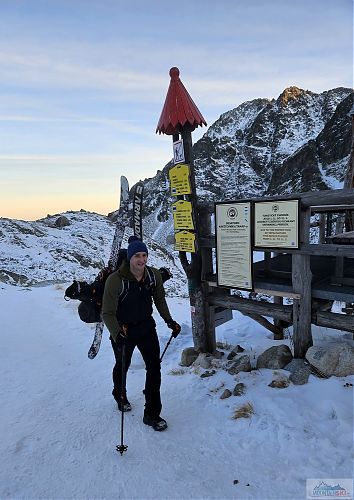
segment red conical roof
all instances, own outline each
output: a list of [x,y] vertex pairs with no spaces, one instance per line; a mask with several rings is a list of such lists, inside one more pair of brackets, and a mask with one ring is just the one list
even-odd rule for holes
[[156,130],[157,132],[169,135],[177,134],[186,123],[190,123],[192,131],[199,126],[208,125],[181,81],[179,77],[179,69],[175,67],[172,67],[169,72],[171,79],[165,102],[161,114]]

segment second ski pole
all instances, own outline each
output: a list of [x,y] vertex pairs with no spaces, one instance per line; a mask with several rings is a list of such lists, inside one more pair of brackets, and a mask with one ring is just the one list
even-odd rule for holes
[[171,342],[174,337],[174,336],[175,335],[171,334],[170,338],[167,343],[162,354],[160,358],[160,362],[161,364],[164,355]]
[[125,348],[126,348],[124,339],[122,340],[121,355],[121,363],[122,367],[121,380],[122,385],[121,388],[121,400],[122,404],[121,413],[121,444],[116,446],[116,450],[122,455],[128,448],[128,446],[124,444],[124,410],[125,388],[126,383],[125,362]]

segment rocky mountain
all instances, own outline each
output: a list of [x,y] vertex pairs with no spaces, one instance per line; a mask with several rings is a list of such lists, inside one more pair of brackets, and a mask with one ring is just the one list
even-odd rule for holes
[[[302,191],[341,188],[351,148],[351,121],[349,114],[353,106],[353,90],[345,88],[337,88],[318,94],[290,86],[276,99],[257,99],[247,102],[223,114],[193,146],[195,162],[197,190],[201,199],[211,201],[233,200],[253,196],[272,195]],[[29,222],[0,218],[0,281],[14,284],[33,285],[56,281],[69,282],[75,279],[92,281],[107,261],[114,232],[114,223],[108,217],[83,211],[52,215],[34,222]],[[172,245],[173,237],[173,224],[170,203],[175,200],[169,197],[168,164],[153,177],[145,180],[144,211],[144,235],[150,249],[150,264],[156,267],[165,266],[171,268],[174,278],[166,285],[169,295],[186,295],[186,279]]]
[[[242,199],[252,196],[273,195],[301,191],[330,189],[342,187],[345,170],[348,162],[351,144],[351,120],[349,114],[354,102],[353,91],[347,88],[337,88],[319,94],[294,87],[289,87],[283,91],[277,99],[257,99],[243,103],[238,107],[223,114],[193,146],[197,189],[202,200],[215,201]],[[168,163],[162,171],[158,171],[155,177],[144,181],[146,190],[145,209],[146,230],[150,236],[164,244],[169,241],[173,231],[172,215],[169,205],[173,200],[165,196],[169,192],[168,173],[171,163]]]
[[[97,274],[107,263],[115,229],[115,225],[105,216],[82,210],[78,212],[67,212],[63,214],[49,215],[42,219],[32,222],[0,218],[0,282],[19,285],[30,286],[42,285],[55,282],[68,283],[75,279],[82,281],[93,281]],[[146,240],[149,250],[149,264],[158,268],[164,266],[169,268],[173,275],[173,279],[166,282],[165,287],[169,296],[181,296],[186,295],[187,290],[185,275],[180,266],[175,254],[168,252],[146,236]]]

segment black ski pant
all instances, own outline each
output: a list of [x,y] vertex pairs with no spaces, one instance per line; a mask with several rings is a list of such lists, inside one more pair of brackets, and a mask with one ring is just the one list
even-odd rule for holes
[[[153,317],[136,324],[128,324],[127,337],[123,340],[120,336],[115,343],[111,337],[111,341],[116,361],[113,371],[113,379],[114,387],[113,394],[117,402],[122,394],[122,345],[123,341],[125,345],[125,378],[130,365],[133,352],[136,346],[139,350],[145,363],[146,372],[145,389],[145,413],[151,416],[159,416],[162,408],[160,394],[161,379],[160,360],[160,348]],[[124,395],[127,387],[123,387]]]

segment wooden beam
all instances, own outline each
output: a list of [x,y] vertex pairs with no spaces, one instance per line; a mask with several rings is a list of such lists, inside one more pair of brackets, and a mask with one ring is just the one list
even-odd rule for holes
[[300,295],[299,293],[295,293],[291,291],[274,290],[274,285],[273,288],[270,284],[270,288],[259,288],[255,287],[254,291],[257,293],[269,295],[279,297],[286,297],[294,299],[300,299]]
[[274,338],[275,340],[279,340],[283,339],[283,332],[282,328],[280,328],[273,324],[261,315],[246,313],[243,312],[242,314],[248,317],[249,317],[270,331],[274,334]]
[[[239,202],[246,201],[279,201],[300,198],[302,207],[307,208],[313,206],[318,207],[324,205],[330,206],[339,205],[347,205],[351,207],[354,206],[354,190],[348,188],[346,189],[332,190],[314,191],[299,193],[295,193],[282,196],[270,196],[254,198],[231,200],[229,201],[235,201]],[[202,205],[204,209],[212,213],[214,212],[214,202],[204,202]]]
[[342,330],[354,333],[354,317],[351,315],[340,314],[322,311],[318,311],[312,315],[312,322],[316,325],[330,328],[340,330]]
[[332,211],[336,213],[345,212],[349,210],[354,210],[354,208],[353,204],[345,205],[341,205],[337,204],[335,205],[327,205],[311,206],[311,212],[313,213],[328,212]]
[[283,305],[257,301],[249,299],[244,299],[239,297],[222,295],[209,294],[207,298],[210,305],[219,306],[237,310],[243,313],[252,314],[280,319],[289,322],[287,323],[292,323],[292,305]]
[[[336,244],[306,244],[308,243],[300,245],[302,246],[298,249],[294,249],[290,248],[285,250],[278,248],[273,248],[253,247],[253,251],[274,252],[278,253],[282,252],[290,254],[319,255],[331,255],[335,256],[339,255],[354,258],[354,245]],[[215,248],[215,235],[209,235],[209,236],[200,238],[199,243],[201,247],[211,248]]]

